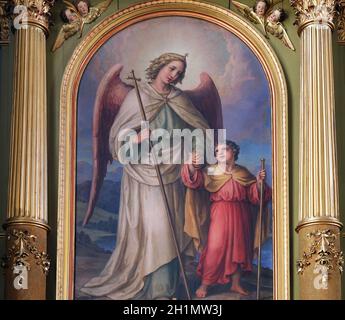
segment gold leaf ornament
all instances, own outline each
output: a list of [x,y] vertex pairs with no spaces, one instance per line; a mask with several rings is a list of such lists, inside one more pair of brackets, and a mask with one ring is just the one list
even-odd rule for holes
[[60,16],[64,23],[60,30],[52,48],[52,52],[54,52],[63,45],[65,41],[74,35],[79,32],[79,39],[82,35],[84,24],[89,24],[95,21],[111,4],[112,0],[106,0],[94,6],[90,6],[90,2],[87,0],[77,0],[73,3],[69,1],[65,0],[63,1],[65,6],[60,13]]
[[283,8],[275,7],[280,1],[258,0],[253,4],[253,7],[250,7],[241,3],[237,1],[232,1],[232,2],[241,15],[250,21],[255,24],[259,24],[261,28],[260,28],[267,39],[269,34],[281,40],[289,49],[296,51],[292,43],[282,22],[286,19],[287,16]]

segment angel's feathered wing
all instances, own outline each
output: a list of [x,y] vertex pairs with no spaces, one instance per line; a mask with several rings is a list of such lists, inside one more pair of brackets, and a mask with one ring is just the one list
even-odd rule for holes
[[242,15],[250,21],[256,24],[258,24],[262,27],[264,34],[266,34],[265,25],[265,19],[260,19],[260,17],[254,12],[252,8],[248,7],[248,6],[236,1],[232,1],[232,2],[237,9],[241,14]]
[[286,46],[292,50],[295,51],[295,49],[284,27],[280,22],[276,23],[268,23],[266,28],[269,33],[281,40],[284,44]]
[[252,22],[258,24],[256,23],[260,23],[260,22],[252,8],[246,5],[236,1],[232,1],[232,2],[237,9],[241,14]]
[[63,2],[67,8],[71,10],[73,12],[79,15],[80,15],[77,9],[72,2],[65,0],[63,0]]
[[217,89],[213,81],[210,76],[206,73],[202,73],[200,76],[200,82],[199,86],[192,90],[184,91],[189,97],[194,105],[201,113],[208,122],[210,128],[215,129],[219,129],[223,128],[223,118],[222,113],[221,100]]
[[80,14],[72,3],[66,0],[63,1],[63,2],[67,8],[73,12],[77,17],[77,20],[71,23],[65,23],[61,28],[56,39],[52,48],[51,51],[54,52],[59,48],[61,47],[65,40],[66,40],[75,34],[82,29],[82,22]]
[[54,52],[59,48],[61,47],[65,40],[66,40],[78,32],[81,28],[81,21],[77,21],[69,24],[64,24],[61,28],[56,39],[52,48],[52,52]]
[[112,162],[112,156],[109,150],[109,135],[111,127],[123,101],[128,93],[133,87],[124,83],[120,78],[120,73],[123,67],[122,65],[118,64],[112,67],[105,75],[100,83],[98,88],[94,105],[93,120],[93,134],[92,138],[93,154],[93,172],[91,188],[88,207],[83,223],[85,226],[91,217],[96,204],[97,198],[107,172],[107,167],[108,163]]
[[295,49],[284,27],[280,24],[281,31],[281,35],[282,35],[280,38],[283,42],[285,45],[286,46],[292,50],[295,51]]
[[268,8],[272,8],[273,7],[279,3],[283,2],[280,0],[266,0],[268,7]]

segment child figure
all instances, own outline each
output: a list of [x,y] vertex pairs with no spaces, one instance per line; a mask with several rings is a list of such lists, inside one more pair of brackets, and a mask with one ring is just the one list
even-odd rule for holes
[[[225,284],[231,282],[231,291],[244,295],[248,295],[247,291],[242,287],[240,282],[242,272],[252,271],[253,247],[252,227],[254,219],[252,205],[260,205],[260,183],[265,181],[266,171],[262,169],[255,178],[246,168],[234,163],[238,158],[240,148],[235,142],[227,140],[225,144],[216,145],[215,154],[218,163],[201,170],[199,164],[199,156],[194,154],[192,164],[187,164],[182,167],[182,181],[188,187],[194,189],[203,187],[210,192],[211,208],[209,229],[207,243],[202,252],[196,273],[201,277],[201,285],[196,292],[197,298],[203,298],[207,295],[208,287],[215,284]],[[265,184],[264,195],[264,203],[271,199],[271,189]],[[225,164],[221,169],[220,163]]]

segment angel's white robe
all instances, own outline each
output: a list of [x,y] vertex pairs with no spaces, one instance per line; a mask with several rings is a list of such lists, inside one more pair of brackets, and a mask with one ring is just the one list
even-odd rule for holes
[[[163,266],[174,260],[177,256],[172,237],[170,228],[155,169],[153,166],[140,164],[129,164],[124,166],[121,188],[121,192],[116,247],[102,273],[85,284],[81,291],[94,296],[106,296],[112,299],[131,299],[139,295],[144,286],[144,282],[155,272]],[[201,114],[181,90],[174,87],[168,96],[164,97],[154,90],[150,84],[145,84],[140,87],[141,95],[147,118],[151,129],[160,128],[169,130],[176,129],[194,128],[207,129],[208,124]],[[184,232],[184,210],[185,188],[181,180],[179,164],[161,164],[160,168],[170,208],[174,218],[175,229],[180,251],[185,253],[192,240]],[[142,119],[135,90],[134,89],[128,93],[112,126],[109,139],[110,149],[114,159],[118,160],[118,152],[123,143],[118,139],[123,129],[134,129],[139,131]]]

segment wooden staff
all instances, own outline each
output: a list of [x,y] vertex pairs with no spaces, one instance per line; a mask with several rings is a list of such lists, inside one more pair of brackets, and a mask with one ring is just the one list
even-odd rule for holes
[[[259,218],[259,235],[258,254],[257,275],[257,286],[256,299],[260,301],[260,296],[261,276],[261,252],[262,232],[262,227],[263,217],[262,219],[263,211],[263,200],[264,184],[264,180],[261,180],[260,187],[260,200],[259,215],[258,220]],[[261,163],[261,171],[266,169],[265,168],[265,159],[260,159]]]
[[[181,254],[179,249],[177,240],[174,228],[172,221],[172,214],[169,206],[168,201],[163,182],[159,166],[154,152],[152,152],[153,159],[154,165],[159,183],[160,188],[169,223],[170,228],[180,267],[182,273],[185,289],[187,294],[188,300],[192,300],[189,287],[187,281],[186,275],[182,261]],[[146,115],[144,109],[138,86],[137,81],[142,81],[135,77],[134,70],[132,70],[131,75],[128,79],[134,80],[135,87],[138,100],[143,121],[147,121]],[[150,142],[150,148],[152,151],[153,145],[151,139]]]

